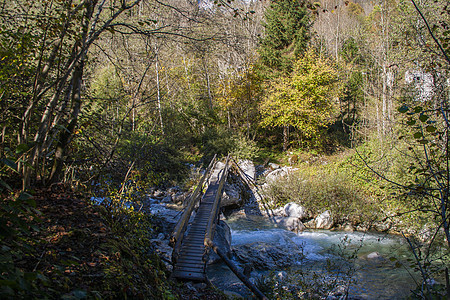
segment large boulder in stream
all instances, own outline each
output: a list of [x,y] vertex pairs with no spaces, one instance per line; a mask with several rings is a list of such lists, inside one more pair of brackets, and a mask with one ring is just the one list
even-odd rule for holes
[[326,211],[320,214],[314,219],[310,221],[305,224],[307,228],[322,229],[330,229],[333,227],[334,223],[331,213],[329,210]]
[[285,227],[286,229],[297,233],[302,232],[305,228],[304,223],[303,225],[302,220],[308,217],[308,213],[304,207],[294,202],[290,202],[283,207],[280,207],[276,209],[272,210],[269,216],[269,220],[279,226]]
[[224,208],[230,209],[242,207],[245,203],[250,197],[248,192],[248,188],[241,178],[233,172],[229,172],[226,183],[224,187],[224,190],[221,201],[221,207],[226,207]]
[[304,258],[302,251],[296,244],[288,245],[274,245],[263,242],[255,242],[255,243],[236,246],[233,248],[233,252],[238,261],[244,265],[257,270],[270,270],[290,267],[297,263]]
[[[213,241],[216,246],[224,252],[229,258],[231,255],[231,230],[227,223],[223,222],[225,221],[220,220],[216,226],[216,230],[215,232]],[[210,250],[208,262],[208,264],[215,263],[221,260],[221,258],[212,250]]]
[[279,226],[285,227],[287,230],[292,231],[296,233],[301,232],[306,229],[304,225],[299,218],[293,217],[283,217],[275,216],[273,219],[274,223],[275,223]]

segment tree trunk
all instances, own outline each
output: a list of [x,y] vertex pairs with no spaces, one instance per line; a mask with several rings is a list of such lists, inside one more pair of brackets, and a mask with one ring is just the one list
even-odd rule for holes
[[160,122],[161,130],[163,136],[164,134],[164,128],[162,114],[161,102],[160,89],[159,70],[159,62],[158,49],[155,45],[155,65],[156,73],[157,93],[157,101],[158,111]]
[[76,66],[73,74],[72,83],[72,111],[70,120],[67,128],[63,129],[60,134],[58,142],[56,147],[54,163],[50,174],[49,183],[54,183],[59,181],[60,175],[62,171],[64,161],[64,157],[67,147],[69,144],[77,123],[78,117],[81,107],[81,87],[83,72],[84,62],[82,59]]
[[209,101],[209,107],[211,110],[213,106],[212,103],[212,95],[211,91],[210,84],[209,74],[206,62],[206,60],[203,56],[203,63],[205,74],[207,86],[207,89]]
[[284,127],[283,125],[283,151],[286,152],[288,148],[289,142],[289,125],[285,125]]

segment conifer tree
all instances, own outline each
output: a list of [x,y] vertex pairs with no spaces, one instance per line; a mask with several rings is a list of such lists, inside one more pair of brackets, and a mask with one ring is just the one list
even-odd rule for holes
[[260,42],[259,52],[262,64],[276,71],[283,71],[289,73],[292,69],[293,61],[299,57],[306,49],[309,38],[309,32],[310,22],[309,17],[305,3],[301,0],[280,0],[278,1],[272,1],[265,14],[266,20],[264,24],[265,30],[265,36]]

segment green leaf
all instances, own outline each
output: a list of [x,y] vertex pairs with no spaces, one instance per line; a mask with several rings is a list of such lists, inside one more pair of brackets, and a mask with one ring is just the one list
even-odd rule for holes
[[405,123],[410,126],[417,124],[416,123],[416,121],[412,119],[409,120]]
[[19,200],[23,201],[28,200],[34,197],[30,194],[26,192],[22,192],[19,196],[18,199]]
[[426,126],[426,131],[431,133],[436,131],[437,129],[437,128],[431,125],[427,125],[429,126]]
[[405,113],[409,110],[408,106],[404,105],[400,107],[399,106],[398,111],[401,113]]
[[415,134],[414,132],[414,138],[417,139],[424,137],[422,136],[424,135],[420,132],[416,132]]
[[423,145],[428,143],[428,141],[424,139],[423,140],[419,140],[418,142]]
[[16,150],[16,154],[21,154],[29,150],[30,148],[28,144],[21,144],[17,146]]
[[17,164],[13,161],[9,159],[5,158],[3,158],[2,161],[4,164],[14,171],[18,173],[17,168]]
[[414,108],[414,112],[417,113],[418,113],[422,112],[423,108],[419,106],[418,106]]
[[12,188],[5,182],[1,179],[0,180],[0,185],[11,191],[12,191]]
[[419,116],[419,120],[422,122],[425,122],[430,118],[426,115],[422,114]]

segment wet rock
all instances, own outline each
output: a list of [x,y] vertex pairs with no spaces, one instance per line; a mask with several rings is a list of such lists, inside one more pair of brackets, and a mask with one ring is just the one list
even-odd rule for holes
[[238,261],[244,264],[250,264],[254,269],[261,270],[270,270],[278,268],[285,268],[291,266],[304,257],[301,250],[297,245],[293,244],[286,247],[286,245],[282,246],[277,246],[262,242],[257,242],[251,244],[241,245],[234,247],[233,252]]
[[275,222],[280,226],[282,226],[286,228],[286,229],[297,233],[302,231],[305,230],[305,225],[301,222],[299,218],[293,217],[274,217]]

